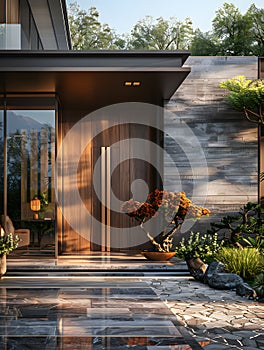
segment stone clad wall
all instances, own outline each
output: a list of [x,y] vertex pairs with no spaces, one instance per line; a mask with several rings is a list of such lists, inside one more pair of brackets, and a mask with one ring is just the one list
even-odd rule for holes
[[[226,91],[218,87],[219,82],[238,75],[244,75],[248,78],[257,79],[257,57],[190,57],[185,65],[191,67],[192,71],[185,81],[165,107],[170,113],[165,113],[164,125],[166,134],[165,141],[164,177],[165,181],[165,188],[174,191],[184,190],[196,203],[203,203],[212,210],[211,220],[226,213],[236,211],[248,201],[257,201],[257,126],[244,120],[243,113],[234,112],[223,99]],[[205,156],[205,162],[201,160],[203,152]]]

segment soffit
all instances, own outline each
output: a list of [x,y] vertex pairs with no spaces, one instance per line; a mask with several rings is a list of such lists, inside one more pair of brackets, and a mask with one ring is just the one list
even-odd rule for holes
[[[110,104],[124,102],[144,102],[156,104],[161,104],[163,100],[168,100],[190,72],[190,68],[183,68],[177,63],[176,68],[168,58],[173,56],[151,55],[129,55],[116,54],[114,60],[112,55],[103,57],[98,53],[91,57],[91,53],[84,55],[55,54],[51,55],[37,54],[9,53],[0,56],[0,92],[13,93],[57,93],[61,101],[63,107],[86,110],[93,110]],[[124,87],[124,81],[141,81],[141,87]],[[94,65],[102,59],[101,65]],[[152,66],[159,61],[160,66]]]

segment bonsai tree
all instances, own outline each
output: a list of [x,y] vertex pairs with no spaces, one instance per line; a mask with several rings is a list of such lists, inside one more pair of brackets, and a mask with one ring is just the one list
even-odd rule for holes
[[[175,193],[164,190],[155,189],[153,192],[149,193],[146,202],[139,202],[132,199],[123,203],[121,210],[139,223],[142,229],[147,235],[153,247],[153,251],[162,252],[170,252],[173,246],[173,237],[175,234],[181,227],[186,218],[198,218],[210,214],[209,210],[200,206],[194,205],[184,192],[175,192]],[[164,224],[161,232],[155,237],[152,236],[150,232],[146,231],[144,225],[148,219],[161,214],[161,219]]]

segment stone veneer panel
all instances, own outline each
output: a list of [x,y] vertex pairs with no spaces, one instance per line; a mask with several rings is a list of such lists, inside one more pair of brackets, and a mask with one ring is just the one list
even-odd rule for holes
[[[197,203],[204,201],[202,196],[206,195],[206,206],[213,211],[210,220],[215,219],[215,215],[221,216],[226,213],[236,211],[248,201],[257,201],[257,157],[258,153],[257,136],[257,127],[244,119],[243,113],[234,112],[223,99],[228,92],[219,88],[219,82],[238,75],[244,75],[248,78],[257,79],[257,57],[191,57],[186,61],[186,65],[191,67],[191,73],[166,105],[166,109],[173,113],[165,114],[164,125],[166,134],[165,139],[165,146],[166,154],[164,160],[164,170],[165,188],[175,191],[184,190]],[[183,151],[181,147],[181,138],[188,137],[183,128],[184,122],[198,139],[206,158],[208,173],[208,182],[205,177],[206,169],[202,168],[199,154],[192,140],[185,145]],[[176,143],[170,136],[173,132],[176,136]],[[195,195],[193,195],[194,186],[198,186]]]

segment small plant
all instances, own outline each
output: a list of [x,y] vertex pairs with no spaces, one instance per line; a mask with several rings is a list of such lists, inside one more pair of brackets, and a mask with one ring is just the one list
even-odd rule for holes
[[178,257],[186,260],[193,258],[199,258],[205,263],[210,263],[214,258],[216,254],[222,247],[222,242],[218,242],[218,234],[214,233],[213,235],[209,234],[205,234],[201,236],[199,232],[195,233],[192,232],[188,240],[187,241],[184,237],[178,245],[175,250]]
[[244,236],[243,240],[249,247],[259,249],[257,250],[263,251],[264,249],[264,236],[262,235],[256,235],[256,237],[250,237],[250,236],[246,238]]
[[254,289],[256,292],[258,297],[260,298],[264,298],[264,274],[263,272],[259,274],[258,274],[253,281],[251,285]]
[[0,256],[2,256],[9,253],[13,250],[17,248],[20,240],[18,236],[15,236],[15,238],[11,232],[10,234],[6,235],[0,237]]
[[216,232],[219,234],[223,234],[223,237],[227,243],[235,246],[242,247],[241,242],[243,236],[247,235],[262,235],[264,231],[264,222],[263,217],[264,211],[259,204],[249,202],[241,208],[238,214],[233,216],[227,216],[223,217],[219,223],[211,223],[211,230],[208,230],[208,233],[212,234]]
[[242,278],[248,282],[252,281],[255,277],[259,273],[263,272],[264,266],[264,258],[258,249],[246,247],[242,249],[229,247],[223,247],[216,255],[216,259],[221,262],[225,265],[227,271],[231,273],[235,273],[242,277]]

